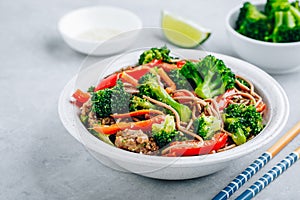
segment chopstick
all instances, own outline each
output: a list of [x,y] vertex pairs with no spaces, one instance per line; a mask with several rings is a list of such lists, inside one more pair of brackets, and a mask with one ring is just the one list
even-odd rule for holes
[[227,199],[242,186],[254,175],[263,167],[275,156],[292,140],[299,134],[300,130],[300,121],[295,125],[286,133],[270,148],[259,157],[234,179],[222,190],[212,199],[215,200],[225,200]]
[[299,147],[291,153],[282,160],[279,163],[266,173],[253,184],[247,189],[239,196],[235,199],[238,200],[249,200],[251,199],[261,191],[274,180],[291,166],[299,159],[300,153],[300,147]]

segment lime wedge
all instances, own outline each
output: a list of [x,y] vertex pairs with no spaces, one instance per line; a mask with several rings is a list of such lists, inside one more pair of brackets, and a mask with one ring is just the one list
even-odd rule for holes
[[194,22],[175,15],[169,12],[164,10],[162,13],[162,21],[161,25],[164,33],[167,39],[172,43],[178,46],[186,48],[193,48],[201,44],[207,40],[211,34],[210,30],[199,25]]

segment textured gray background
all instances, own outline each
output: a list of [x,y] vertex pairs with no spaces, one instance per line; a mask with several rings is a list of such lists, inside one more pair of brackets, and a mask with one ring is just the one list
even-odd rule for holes
[[[131,10],[141,17],[145,26],[155,27],[159,26],[161,9],[167,9],[192,19],[212,29],[213,34],[204,46],[208,50],[235,56],[225,34],[224,23],[225,14],[230,8],[239,4],[239,0],[167,0],[163,1],[155,0],[112,0],[108,1],[94,0],[53,0],[49,1],[27,0],[14,1],[0,0],[0,7],[0,89],[0,200],[36,200],[53,199],[76,200],[83,199],[87,200],[102,199],[210,199],[270,145],[234,162],[224,170],[209,176],[185,181],[167,181],[155,180],[131,174],[118,172],[104,166],[92,157],[81,144],[68,134],[59,119],[57,111],[57,103],[60,92],[71,77],[76,74],[85,56],[75,52],[65,45],[57,30],[57,23],[60,17],[67,12],[84,6],[99,5],[113,5],[123,7]],[[256,197],[256,199],[297,199],[300,195],[300,163],[297,163]],[[299,101],[300,71],[295,73],[274,77],[284,88],[289,98],[291,105],[291,111],[288,124],[283,131],[287,130],[300,119],[300,105]],[[266,171],[292,150],[300,144],[298,137],[269,164],[259,175]]]

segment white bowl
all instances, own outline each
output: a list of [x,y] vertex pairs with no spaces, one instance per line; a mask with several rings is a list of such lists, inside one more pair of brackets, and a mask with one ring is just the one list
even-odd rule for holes
[[[70,96],[77,87],[84,90],[97,83],[99,76],[103,77],[119,69],[125,65],[126,66],[131,59],[131,64],[135,64],[141,52],[133,52],[121,57],[114,57],[104,60],[89,67],[82,71],[67,84],[61,94],[59,101],[59,113],[61,120],[68,131],[78,140],[89,149],[96,158],[106,165],[112,168],[145,176],[160,179],[188,179],[207,175],[218,171],[226,167],[232,161],[259,149],[268,143],[280,133],[287,121],[289,113],[289,105],[287,97],[280,85],[268,74],[253,65],[241,60],[225,55],[214,53],[209,53],[224,61],[227,66],[231,68],[234,72],[247,78],[253,83],[259,93],[263,98],[267,105],[267,109],[265,117],[266,126],[262,132],[253,139],[242,145],[234,148],[230,150],[214,154],[188,157],[165,157],[144,155],[130,152],[108,145],[95,137],[87,131],[80,121],[78,115],[78,108],[74,106],[70,103]],[[171,50],[184,58],[197,59],[207,54],[198,50]],[[106,70],[103,66],[107,66]]]
[[[236,53],[243,59],[249,62],[258,66],[269,73],[278,74],[291,72],[300,68],[300,61],[299,57],[300,53],[300,42],[282,43],[274,43],[261,41],[250,38],[243,35],[235,31],[235,24],[240,11],[241,6],[236,7],[229,12],[226,18],[226,29],[232,46]],[[264,9],[264,4],[260,3],[261,4],[253,4],[258,7],[259,11]]]
[[63,16],[58,23],[58,29],[66,43],[75,50],[82,53],[92,55],[108,55],[120,52],[128,47],[133,42],[142,26],[142,23],[139,17],[130,11],[120,8],[104,6],[96,6],[94,7],[88,7],[79,9],[71,12]]

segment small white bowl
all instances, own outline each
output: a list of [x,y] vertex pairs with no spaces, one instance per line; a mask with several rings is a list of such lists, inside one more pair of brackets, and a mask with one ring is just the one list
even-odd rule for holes
[[289,103],[286,94],[279,84],[268,74],[253,65],[241,60],[225,55],[209,52],[203,52],[198,50],[182,49],[171,51],[185,58],[194,59],[198,59],[204,55],[211,54],[224,61],[225,64],[232,69],[234,73],[241,75],[251,81],[267,105],[267,109],[264,118],[266,125],[263,131],[251,140],[244,144],[227,151],[207,155],[186,157],[173,157],[151,156],[130,152],[117,148],[105,143],[92,135],[84,126],[80,121],[78,115],[79,109],[70,103],[70,95],[78,88],[85,90],[92,85],[96,85],[99,76],[103,77],[114,72],[127,65],[129,60],[132,65],[136,63],[138,56],[143,52],[131,52],[121,57],[115,56],[94,64],[83,70],[68,83],[62,92],[59,101],[58,109],[60,118],[62,122],[71,135],[87,147],[96,158],[104,164],[110,167],[121,171],[130,172],[153,178],[174,180],[195,178],[211,174],[225,168],[235,160],[263,147],[279,134],[285,125],[287,121],[289,113]]
[[127,10],[121,8],[105,6],[96,6],[94,7],[88,7],[79,9],[71,12],[63,16],[58,23],[58,29],[66,43],[75,50],[82,53],[92,55],[108,55],[120,52],[125,49],[131,44],[138,34],[139,31],[142,27],[142,22],[138,16]]
[[[269,73],[276,74],[288,73],[299,69],[300,65],[300,61],[299,57],[300,53],[300,42],[282,43],[274,43],[261,41],[249,38],[235,31],[235,24],[240,11],[241,6],[236,7],[229,12],[226,18],[226,28],[231,44],[238,55],[242,58],[249,62],[258,66],[264,70]],[[255,4],[259,10],[263,10],[265,5],[261,3],[259,4]]]

